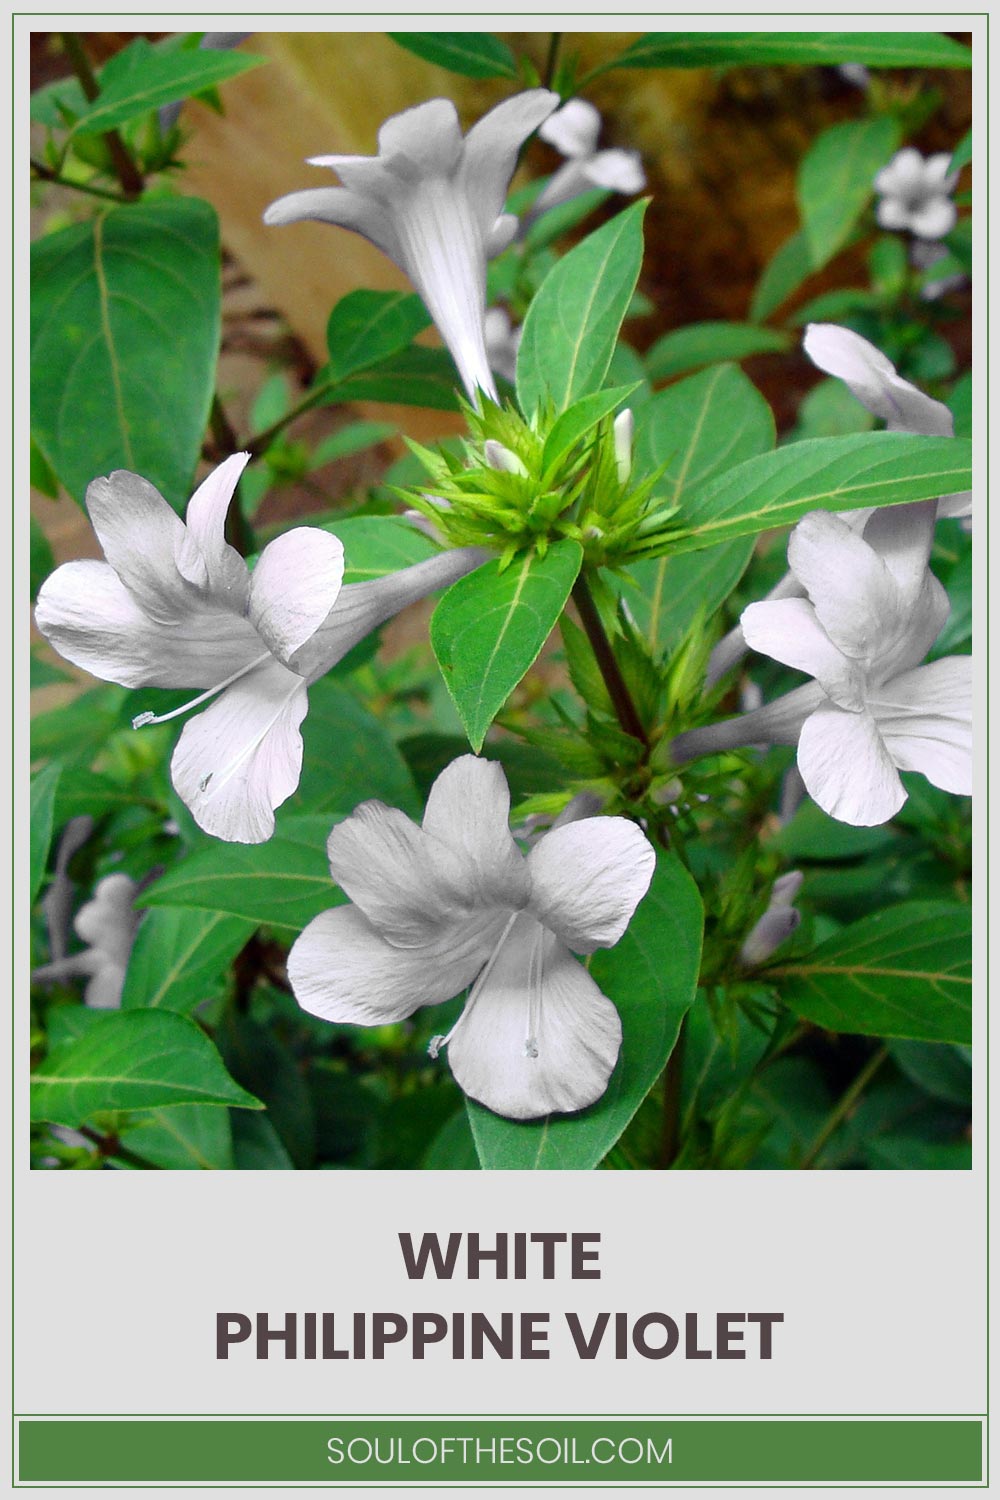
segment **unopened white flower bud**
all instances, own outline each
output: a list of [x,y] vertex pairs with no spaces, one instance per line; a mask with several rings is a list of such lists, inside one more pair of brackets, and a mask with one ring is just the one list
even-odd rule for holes
[[527,476],[527,468],[518,456],[497,440],[487,439],[484,444],[484,452],[487,463],[495,470],[523,476]]
[[625,408],[615,419],[613,427],[615,457],[618,482],[623,485],[627,484],[632,471],[632,453],[634,430],[634,418],[631,409]]
[[797,928],[802,916],[792,905],[802,885],[803,873],[794,869],[779,877],[772,887],[768,908],[751,930],[741,948],[739,957],[743,968],[755,968],[765,962]]

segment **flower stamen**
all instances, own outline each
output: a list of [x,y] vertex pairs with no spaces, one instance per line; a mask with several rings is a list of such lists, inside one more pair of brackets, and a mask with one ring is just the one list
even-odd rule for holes
[[258,658],[238,670],[216,685],[206,690],[187,703],[169,712],[159,715],[146,711],[134,717],[132,721],[133,730],[153,724],[164,723],[190,711],[246,675],[263,662],[273,659],[271,652],[265,652]]
[[504,942],[520,912],[516,911],[511,913],[492,953],[474,982],[465,1005],[459,1017],[447,1034],[439,1034],[432,1037],[428,1045],[428,1053],[431,1058],[436,1060],[442,1047],[446,1046],[452,1039],[480,996],[486,980],[494,966]]

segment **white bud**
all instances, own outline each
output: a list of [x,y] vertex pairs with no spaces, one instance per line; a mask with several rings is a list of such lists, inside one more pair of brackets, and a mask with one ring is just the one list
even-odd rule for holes
[[501,443],[493,439],[487,439],[484,444],[484,452],[487,463],[495,470],[523,476],[527,476],[528,470],[519,457]]
[[618,482],[624,486],[630,478],[632,467],[632,452],[634,429],[634,418],[631,409],[625,408],[615,419],[613,426],[614,446]]

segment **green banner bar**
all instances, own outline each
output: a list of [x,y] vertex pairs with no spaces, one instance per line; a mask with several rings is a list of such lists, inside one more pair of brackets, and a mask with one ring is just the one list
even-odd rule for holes
[[558,1419],[398,1420],[48,1420],[23,1418],[18,1423],[20,1481],[51,1483],[184,1483],[309,1481],[333,1484],[538,1483],[571,1481],[577,1485],[632,1482],[833,1483],[972,1483],[982,1479],[982,1423],[978,1420],[638,1420]]

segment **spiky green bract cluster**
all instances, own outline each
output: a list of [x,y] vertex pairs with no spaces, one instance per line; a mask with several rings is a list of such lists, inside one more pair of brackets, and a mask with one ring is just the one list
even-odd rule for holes
[[616,447],[615,415],[635,387],[619,387],[584,397],[556,416],[550,405],[527,420],[511,405],[499,406],[484,398],[481,411],[463,403],[470,431],[459,453],[435,451],[409,442],[430,476],[422,492],[397,491],[405,502],[428,518],[452,547],[482,546],[500,553],[502,568],[520,551],[532,548],[543,556],[549,544],[568,537],[583,546],[585,567],[617,567],[666,549],[675,529],[670,523],[676,508],[660,505],[652,495],[659,473],[633,484],[630,461],[622,462],[620,437]]

